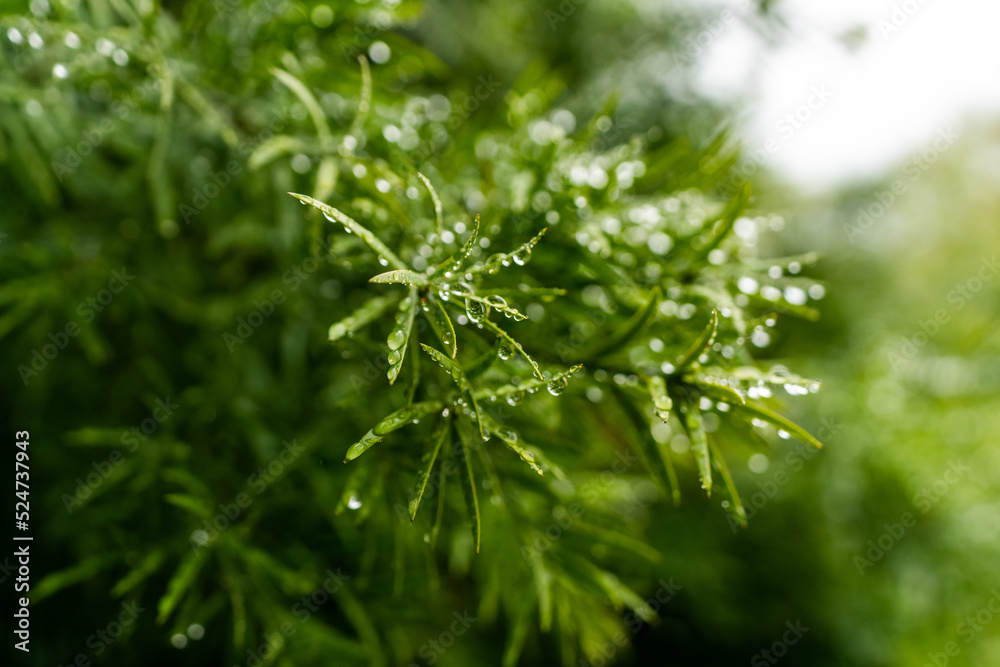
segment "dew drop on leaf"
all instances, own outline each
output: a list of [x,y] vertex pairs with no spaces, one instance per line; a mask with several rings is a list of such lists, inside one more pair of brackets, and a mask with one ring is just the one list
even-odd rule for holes
[[391,350],[396,350],[402,346],[405,341],[406,336],[404,331],[397,329],[391,333],[387,340],[388,345]]
[[508,305],[504,298],[496,295],[488,296],[485,300],[493,307],[502,308]]
[[514,353],[513,346],[506,340],[501,338],[499,344],[498,355],[501,360],[508,360],[512,357]]
[[548,383],[547,388],[550,394],[557,396],[561,394],[566,388],[568,384],[568,380],[564,377],[552,380]]
[[466,312],[469,319],[473,322],[479,322],[479,320],[483,318],[486,313],[486,307],[482,302],[466,299]]

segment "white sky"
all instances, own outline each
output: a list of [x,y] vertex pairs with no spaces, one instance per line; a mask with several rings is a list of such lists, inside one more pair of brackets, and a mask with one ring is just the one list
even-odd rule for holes
[[[729,21],[706,46],[699,68],[698,85],[706,92],[726,99],[745,94],[750,101],[741,130],[747,150],[758,147],[771,137],[779,146],[767,159],[767,167],[807,189],[819,189],[872,177],[898,165],[933,141],[938,131],[950,125],[961,133],[962,121],[973,115],[1000,114],[1000,2],[995,0],[785,0],[776,4],[790,26],[775,46],[768,46],[740,20]],[[783,117],[808,101],[812,86],[824,86],[833,96],[816,110],[802,113],[811,116],[795,131],[777,126]],[[852,50],[841,36],[862,26],[868,35]],[[738,17],[748,16],[747,0],[728,0]],[[890,25],[894,5],[899,28],[887,34],[882,23]]]

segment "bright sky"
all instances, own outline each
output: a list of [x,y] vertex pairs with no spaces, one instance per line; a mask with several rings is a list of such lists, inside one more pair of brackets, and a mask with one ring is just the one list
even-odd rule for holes
[[[700,65],[699,84],[704,91],[725,98],[746,94],[751,101],[742,127],[746,149],[761,148],[770,137],[778,144],[765,163],[783,176],[808,189],[819,189],[880,175],[931,143],[939,131],[950,126],[961,133],[963,122],[973,115],[1000,115],[1000,2],[993,0],[785,0],[776,4],[788,21],[788,30],[769,46],[740,20],[723,21],[705,48]],[[737,17],[752,16],[748,0],[727,0]],[[782,122],[787,114],[797,112],[802,121]],[[863,39],[853,41],[844,37],[865,30]]]

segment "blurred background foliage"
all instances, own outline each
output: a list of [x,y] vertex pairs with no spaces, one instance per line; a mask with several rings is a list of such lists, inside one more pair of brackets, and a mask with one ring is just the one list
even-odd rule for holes
[[[579,622],[574,633],[542,633],[520,545],[494,541],[515,533],[497,513],[484,513],[483,551],[476,557],[459,508],[448,509],[456,528],[434,553],[422,544],[435,505],[411,527],[393,511],[413,485],[417,455],[394,467],[412,433],[356,462],[361,478],[340,463],[346,446],[399,404],[385,390],[384,369],[370,369],[389,327],[331,348],[325,331],[365,300],[357,279],[383,270],[353,237],[335,233],[284,193],[305,192],[385,227],[387,211],[430,225],[428,202],[405,163],[422,169],[439,188],[450,216],[481,211],[499,251],[512,250],[544,225],[515,176],[559,157],[534,149],[527,136],[579,131],[594,118],[593,154],[616,152],[640,135],[655,194],[722,185],[735,156],[723,128],[729,109],[700,97],[690,82],[690,36],[717,14],[710,8],[655,2],[240,2],[0,2],[0,235],[5,432],[32,432],[34,664],[69,664],[81,653],[96,664],[239,664],[284,622],[298,630],[265,664],[498,664],[513,642],[523,651],[519,664],[601,664],[730,664],[750,662],[798,620],[809,629],[784,660],[811,665],[925,665],[952,640],[961,648],[951,664],[995,664],[1000,654],[999,626],[973,619],[992,599],[999,523],[990,483],[1000,463],[992,452],[997,385],[996,280],[971,283],[996,247],[997,137],[989,124],[968,132],[909,192],[856,236],[857,214],[904,173],[835,193],[806,198],[762,174],[755,182],[754,222],[738,239],[764,259],[821,251],[823,260],[805,274],[827,286],[818,322],[781,313],[756,357],[823,380],[824,389],[785,408],[828,444],[819,454],[794,440],[768,438],[737,449],[729,464],[752,514],[746,530],[698,490],[694,464],[682,463],[683,504],[675,508],[639,467],[606,482],[607,455],[557,461],[582,489],[598,490],[587,510],[597,526],[620,528],[627,539],[567,530],[557,547],[614,567],[564,580],[602,582],[564,596]],[[527,441],[566,446],[603,428],[615,446],[638,436],[630,419],[593,420],[594,385],[582,380],[557,399],[542,395],[518,407]],[[243,492],[256,498],[209,549],[192,549],[193,531]],[[665,581],[680,587],[650,625],[597,600],[626,595],[653,600]],[[147,610],[100,654],[91,639],[132,599]],[[294,604],[338,570],[352,578],[302,623]],[[567,279],[555,226],[550,260],[536,249],[533,275]],[[428,647],[466,610],[478,619],[445,653]],[[277,294],[273,316],[243,342],[236,325]],[[305,450],[275,475],[247,479],[294,441]],[[766,35],[780,23],[780,9],[762,2],[751,24]],[[363,78],[357,55],[371,59],[371,109],[359,115]],[[697,336],[701,321],[677,322],[668,349]],[[530,536],[561,520],[547,511],[524,522]],[[884,538],[908,511],[916,520],[897,537]],[[48,344],[62,348],[52,360],[34,356]],[[570,189],[552,209],[576,206]],[[633,646],[613,645],[621,629]]]

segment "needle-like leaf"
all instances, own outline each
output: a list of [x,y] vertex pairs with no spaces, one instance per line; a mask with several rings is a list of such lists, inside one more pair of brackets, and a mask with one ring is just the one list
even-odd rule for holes
[[459,435],[459,449],[457,453],[460,469],[459,476],[462,481],[462,486],[466,501],[470,524],[475,544],[476,554],[480,552],[481,528],[481,519],[477,488],[472,462],[472,451],[479,446],[475,441],[475,437],[470,427],[462,419],[456,423]]
[[435,333],[441,341],[451,359],[455,359],[457,354],[457,339],[453,323],[446,310],[440,300],[432,294],[428,294],[421,302],[421,307]]
[[448,420],[444,420],[432,439],[432,446],[424,458],[424,466],[418,477],[414,493],[409,503],[409,513],[412,521],[414,520],[436,462],[443,445],[451,433],[451,425]]
[[544,476],[544,472],[535,459],[535,453],[523,447],[518,433],[512,429],[507,428],[502,426],[486,413],[483,416],[487,430],[499,439],[533,469],[537,473]]
[[427,190],[431,198],[433,204],[435,215],[435,228],[439,238],[442,234],[443,228],[442,205],[438,194],[429,179],[423,174],[418,171],[417,175]]
[[716,464],[717,464],[733,503],[733,511],[742,528],[747,527],[747,515],[738,491],[725,461],[717,445],[711,440],[709,445]]
[[678,359],[675,365],[676,373],[685,369],[697,360],[713,343],[718,329],[718,315],[717,311],[713,309],[707,326],[695,341],[691,345]]
[[386,340],[389,348],[388,359],[389,367],[387,374],[390,385],[394,383],[401,369],[414,320],[418,299],[416,287],[411,286],[408,296],[400,302],[395,321],[395,326]]
[[426,276],[413,271],[403,269],[401,270],[395,270],[379,274],[369,279],[370,283],[399,284],[412,285],[424,287],[428,284]]
[[440,401],[428,401],[413,404],[395,411],[383,419],[377,424],[359,441],[349,448],[345,457],[345,463],[356,458],[365,452],[373,445],[378,443],[388,434],[415,420],[419,419],[433,412],[442,410],[443,406]]
[[711,463],[706,433],[703,429],[700,411],[697,405],[688,398],[687,394],[680,391],[673,394],[674,401],[678,406],[678,413],[682,426],[687,434],[697,463],[703,487],[710,498],[712,485],[712,478]]
[[441,352],[425,344],[421,344],[421,348],[429,355],[438,362],[441,367],[452,377],[458,387],[464,394],[468,396],[474,409],[475,419],[478,423],[481,436],[484,441],[488,439],[488,435],[483,424],[482,414],[477,400],[472,390],[472,387],[465,375],[460,365]]
[[330,327],[328,335],[330,342],[334,342],[345,336],[353,333],[377,318],[395,302],[395,297],[381,295],[371,298],[351,314]]
[[304,204],[308,204],[321,211],[328,220],[339,223],[348,231],[355,234],[381,258],[385,260],[396,269],[407,270],[406,265],[385,244],[366,228],[346,214],[331,206],[306,195],[289,192],[289,194]]
[[801,441],[818,448],[823,448],[823,444],[802,427],[788,419],[762,406],[748,403],[740,405],[734,405],[735,408],[752,416],[770,423],[778,428],[786,431]]

